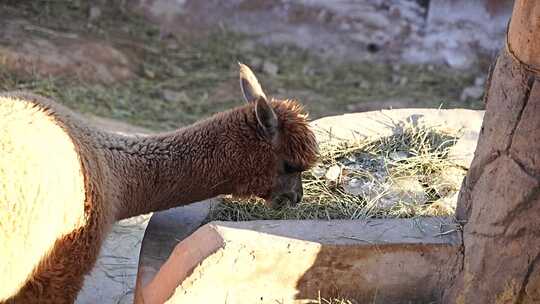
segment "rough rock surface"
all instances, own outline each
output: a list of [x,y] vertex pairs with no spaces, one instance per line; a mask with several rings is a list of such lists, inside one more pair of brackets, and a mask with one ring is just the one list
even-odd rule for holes
[[[444,303],[538,303],[540,299],[539,289],[540,279],[540,247],[538,219],[540,215],[540,168],[537,155],[540,149],[539,124],[538,116],[540,112],[540,82],[537,75],[530,73],[514,60],[507,52],[503,51],[498,59],[488,92],[486,113],[474,158],[460,193],[456,217],[464,223],[463,234],[463,252],[455,274],[456,282],[445,292]],[[537,20],[531,17],[523,20]],[[532,11],[523,9],[528,13]]]

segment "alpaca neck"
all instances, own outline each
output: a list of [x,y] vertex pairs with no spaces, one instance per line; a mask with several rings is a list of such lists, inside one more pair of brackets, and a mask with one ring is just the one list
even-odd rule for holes
[[183,205],[232,192],[232,183],[228,178],[231,166],[221,161],[226,153],[222,140],[226,131],[225,127],[231,123],[231,118],[237,117],[238,122],[246,120],[238,118],[248,114],[242,112],[235,115],[219,116],[172,133],[145,137],[128,137],[108,134],[102,144],[108,164],[111,170],[113,187],[116,204],[116,219],[122,219],[137,215],[166,209],[177,206]]

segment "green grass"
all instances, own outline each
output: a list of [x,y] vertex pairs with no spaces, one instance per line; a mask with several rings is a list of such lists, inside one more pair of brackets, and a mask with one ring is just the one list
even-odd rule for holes
[[[404,218],[420,216],[433,216],[452,215],[455,211],[440,200],[459,190],[460,184],[459,179],[465,175],[465,170],[459,168],[448,159],[449,148],[455,144],[456,138],[455,134],[444,134],[431,129],[412,127],[406,127],[395,135],[380,139],[322,143],[319,163],[313,168],[303,174],[304,200],[296,207],[286,206],[276,209],[268,207],[262,200],[255,198],[247,199],[225,198],[223,202],[213,207],[208,220],[240,221],[268,219],[348,219],[373,218]],[[404,199],[394,194],[393,185],[404,179],[412,180],[421,187],[425,202],[419,203],[410,198]],[[369,185],[366,192],[358,193],[346,191],[346,187],[354,178],[358,183]],[[332,167],[339,168],[340,173],[338,179],[332,179],[326,174]],[[455,183],[441,178],[448,171],[458,176]],[[396,159],[398,153],[408,156]],[[395,203],[387,207],[384,203]]]

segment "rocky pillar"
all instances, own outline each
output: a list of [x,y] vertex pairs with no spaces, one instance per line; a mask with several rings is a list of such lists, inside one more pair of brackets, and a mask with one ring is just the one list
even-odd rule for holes
[[457,218],[464,223],[462,259],[453,276],[453,283],[444,294],[444,303],[540,303],[540,1],[516,0],[509,31],[507,46],[500,54],[487,86],[486,98],[486,112],[475,156],[469,172],[464,182],[458,203]]

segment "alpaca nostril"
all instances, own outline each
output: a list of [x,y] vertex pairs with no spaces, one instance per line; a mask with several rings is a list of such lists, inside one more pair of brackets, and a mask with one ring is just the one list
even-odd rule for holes
[[285,197],[289,200],[289,204],[292,206],[296,206],[301,200],[302,198],[302,194],[300,193],[294,192],[290,192],[283,195]]
[[301,198],[296,192],[291,192],[287,194],[288,199],[291,206],[296,206]]
[[301,183],[300,181],[300,186],[297,190],[295,194],[296,194],[296,200],[295,205],[300,203],[302,201],[303,195],[303,188]]
[[303,196],[303,193],[301,192],[299,193],[297,193],[296,196],[296,202],[294,202],[294,206],[295,205],[299,204],[302,200]]
[[282,207],[288,204],[288,205],[293,206],[297,205],[301,200],[302,196],[295,192],[287,192],[289,193],[284,193],[277,196],[272,199],[271,203],[273,207],[277,208]]
[[303,189],[302,178],[301,174],[298,174],[297,180],[295,186],[296,201],[294,202],[294,206],[295,205],[299,204],[302,200],[303,196]]

